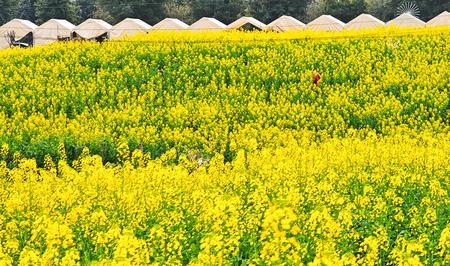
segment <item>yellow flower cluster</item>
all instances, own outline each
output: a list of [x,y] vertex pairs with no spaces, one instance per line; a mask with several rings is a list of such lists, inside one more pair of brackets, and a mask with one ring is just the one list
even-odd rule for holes
[[[450,90],[449,29],[388,29],[319,33],[307,31],[280,33],[269,32],[159,33],[100,44],[87,42],[61,43],[28,50],[0,50],[0,245],[0,265],[162,265],[448,265],[450,261]],[[322,78],[320,86],[315,86],[310,78],[313,71],[318,71]]]
[[362,140],[358,138],[332,139],[319,144],[307,140],[291,140],[286,147],[266,148],[249,152],[240,149],[235,160],[228,162],[219,154],[192,172],[188,165],[174,165],[158,160],[144,160],[140,154],[135,157],[144,161],[141,166],[135,167],[131,158],[116,166],[103,164],[101,158],[85,149],[83,157],[75,162],[76,169],[61,161],[48,168],[38,168],[34,160],[22,159],[16,168],[10,169],[3,163],[1,168],[0,253],[1,263],[74,265],[87,263],[132,265],[157,264],[253,264],[368,265],[391,264],[415,265],[424,264],[446,265],[449,261],[450,243],[448,212],[449,203],[448,186],[450,179],[450,136],[446,134],[424,142],[401,136],[379,138],[375,136]]

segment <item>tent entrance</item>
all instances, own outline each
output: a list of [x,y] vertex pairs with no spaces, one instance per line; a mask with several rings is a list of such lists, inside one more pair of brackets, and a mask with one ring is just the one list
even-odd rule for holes
[[75,32],[73,32],[72,37],[73,40],[90,40],[95,41],[100,43],[104,42],[104,41],[109,39],[109,34],[107,32],[101,35],[91,39],[86,39],[82,37]]
[[25,48],[33,46],[33,33],[31,33],[31,32],[22,37],[23,38],[18,39],[14,36],[16,36],[14,31],[9,31],[11,32],[7,32],[4,37],[11,48],[12,47],[16,47]]
[[247,23],[243,25],[236,30],[245,31],[260,31],[261,29],[250,23]]

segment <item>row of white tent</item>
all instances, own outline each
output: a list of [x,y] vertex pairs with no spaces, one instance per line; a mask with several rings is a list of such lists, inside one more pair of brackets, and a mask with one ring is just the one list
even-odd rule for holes
[[339,20],[329,15],[322,15],[309,23],[305,24],[294,18],[289,16],[283,16],[279,18],[267,25],[251,17],[242,17],[227,26],[216,19],[204,17],[190,26],[180,20],[172,18],[167,18],[152,26],[138,19],[134,19],[128,18],[113,26],[104,21],[97,19],[89,19],[77,26],[65,20],[57,19],[52,19],[39,26],[27,20],[15,19],[0,27],[0,48],[4,48],[10,46],[6,37],[8,32],[14,32],[16,40],[20,40],[25,36],[32,33],[33,45],[40,45],[49,43],[66,38],[96,39],[102,36],[114,39],[127,35],[131,35],[142,32],[147,33],[151,31],[171,31],[188,30],[197,31],[237,29],[248,26],[255,29],[281,31],[305,29],[328,31],[337,31],[345,29],[364,29],[394,25],[402,27],[450,26],[450,13],[445,11],[426,23],[408,13],[403,14],[386,23],[368,14],[362,14],[357,17],[346,24]]

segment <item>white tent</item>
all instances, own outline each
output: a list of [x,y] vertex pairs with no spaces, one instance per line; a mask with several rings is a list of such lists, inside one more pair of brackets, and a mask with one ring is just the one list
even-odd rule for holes
[[37,28],[34,32],[34,45],[40,45],[45,44],[57,41],[60,38],[71,38],[75,25],[74,25],[66,20],[56,19],[51,19]]
[[127,36],[133,35],[139,33],[148,33],[151,29],[152,27],[148,24],[141,20],[140,19],[126,18],[117,24],[113,26],[111,30],[110,31],[110,37],[113,38],[120,38],[118,37],[129,35]]
[[361,14],[349,22],[345,25],[345,29],[364,29],[380,27],[384,27],[385,23],[371,15],[367,14]]
[[322,15],[309,23],[306,28],[319,31],[338,31],[342,30],[345,26],[345,23],[329,15]]
[[102,20],[98,19],[88,19],[82,23],[74,28],[74,32],[79,36],[84,39],[94,39],[108,33],[110,29],[111,31],[112,26],[106,22]]
[[194,23],[190,26],[190,29],[195,31],[212,30],[222,30],[226,28],[226,25],[214,18],[204,17]]
[[9,44],[6,35],[10,32],[14,32],[16,41],[20,40],[28,34],[33,32],[37,27],[38,26],[29,21],[20,19],[14,19],[0,27],[0,48],[5,48],[9,47]]
[[267,26],[263,23],[252,17],[241,17],[227,26],[227,29],[231,30],[234,29],[239,29],[247,25],[249,25],[261,30],[264,30],[266,27]]
[[281,31],[296,30],[303,29],[307,26],[306,25],[298,20],[290,16],[286,16],[284,15],[267,25],[268,29],[276,31]]
[[404,13],[399,16],[388,22],[387,23],[388,26],[394,25],[400,27],[421,27],[425,26],[425,22],[408,13]]
[[181,30],[185,30],[189,28],[189,27],[190,26],[183,22],[178,19],[171,18],[167,18],[154,25],[152,29],[154,31],[168,31]]
[[445,11],[443,12],[426,23],[427,26],[449,26],[450,28],[450,13],[447,11]]

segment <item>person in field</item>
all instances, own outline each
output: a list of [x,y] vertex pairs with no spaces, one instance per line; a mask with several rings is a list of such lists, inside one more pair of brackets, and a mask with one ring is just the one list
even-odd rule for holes
[[315,69],[312,75],[312,80],[314,85],[315,84],[317,86],[321,85],[320,84],[321,77],[320,73],[316,70]]

